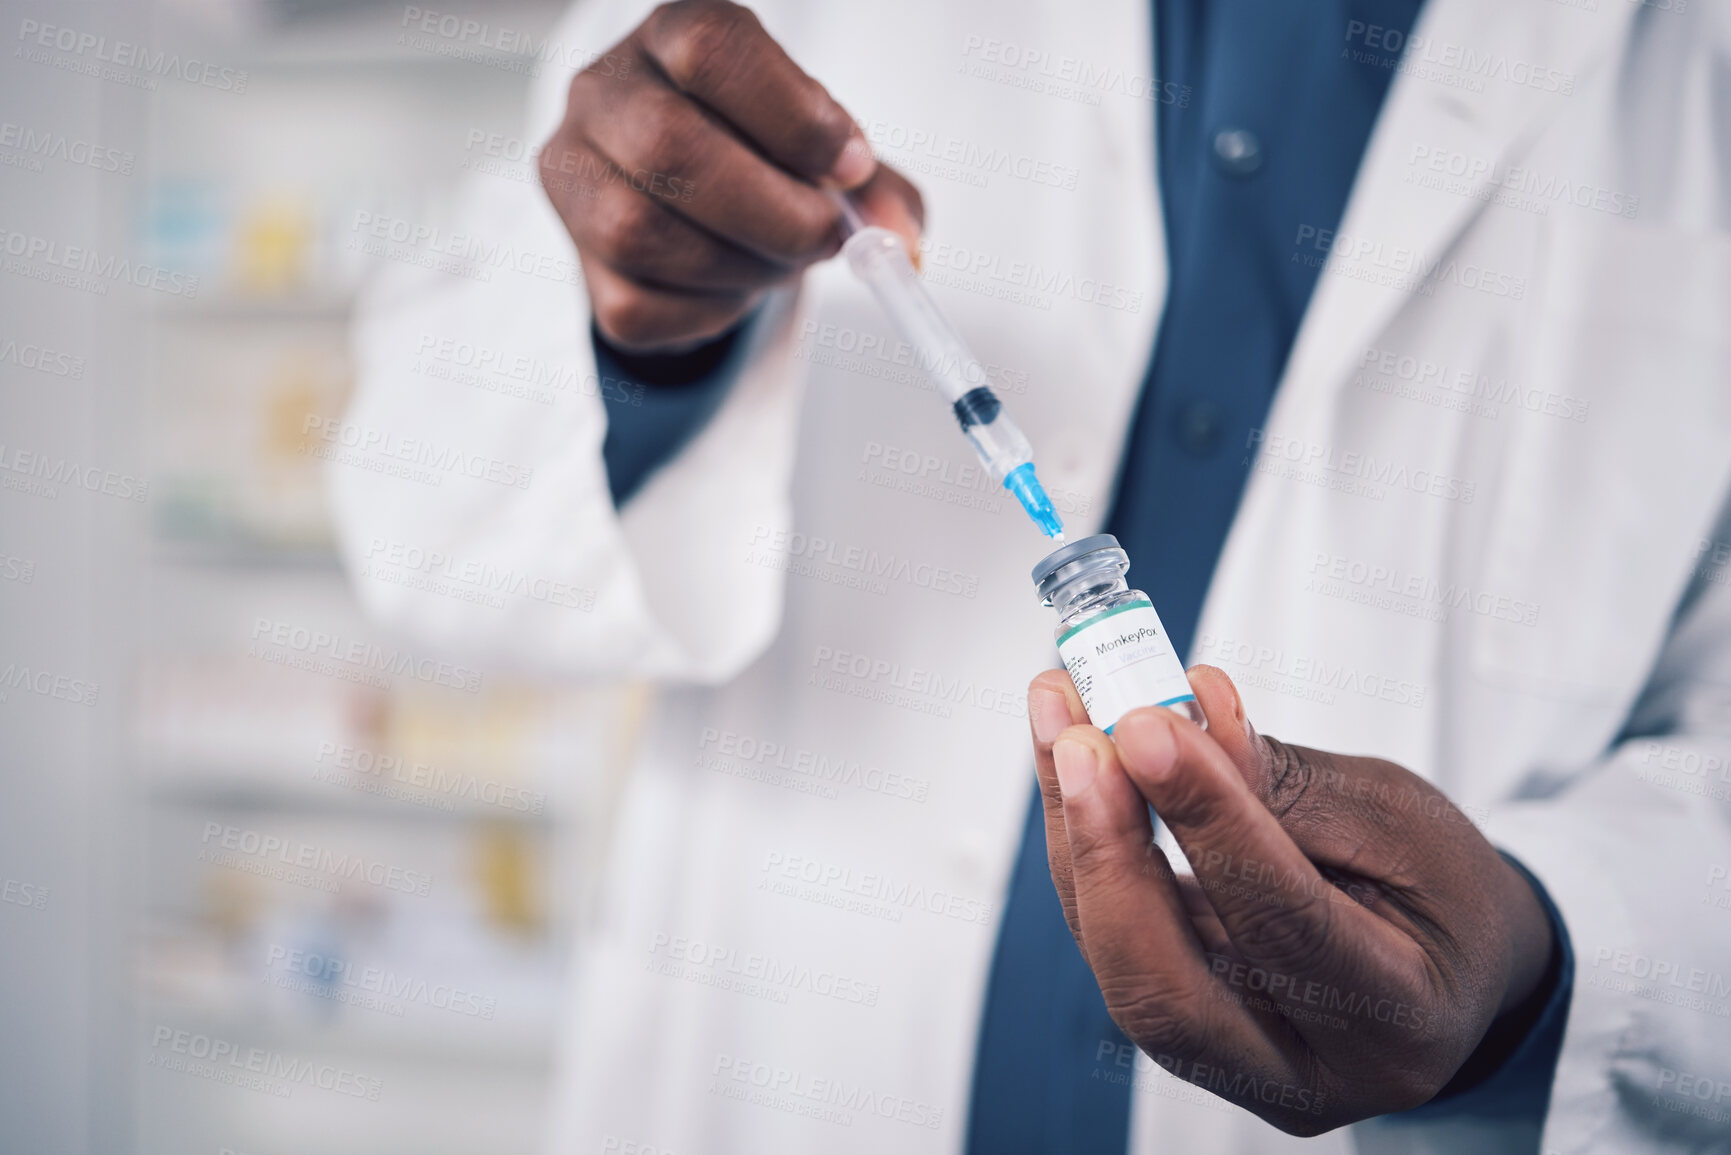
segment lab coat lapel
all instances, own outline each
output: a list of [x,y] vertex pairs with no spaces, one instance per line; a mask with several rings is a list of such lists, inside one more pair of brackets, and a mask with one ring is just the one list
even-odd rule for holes
[[[1407,272],[1443,260],[1451,244],[1488,203],[1481,199],[1508,156],[1566,107],[1567,94],[1510,79],[1543,68],[1556,75],[1555,84],[1579,88],[1590,71],[1605,65],[1630,16],[1630,4],[1605,5],[1596,14],[1552,4],[1480,0],[1430,0],[1413,32],[1362,163],[1330,259]],[[1281,389],[1281,408],[1310,404],[1344,385],[1354,361],[1412,296],[1356,276],[1330,275],[1325,267],[1299,332]],[[1473,181],[1473,195],[1427,191],[1409,183],[1413,148],[1427,147],[1487,162]],[[1307,236],[1292,257],[1319,256],[1316,237]]]
[[[1593,14],[1539,4],[1498,8],[1493,0],[1432,0],[1397,75],[1358,175],[1340,230],[1356,253],[1321,274],[1267,423],[1289,443],[1339,459],[1369,453],[1415,470],[1448,469],[1469,430],[1453,420],[1366,427],[1349,392],[1355,365],[1403,313],[1425,317],[1430,330],[1467,319],[1457,285],[1420,296],[1419,268],[1443,269],[1468,227],[1482,218],[1485,202],[1459,188],[1432,191],[1407,182],[1412,147],[1419,143],[1482,162],[1479,192],[1487,191],[1491,170],[1519,154],[1547,125],[1572,107],[1570,95],[1512,82],[1536,66],[1583,92],[1610,60],[1625,17],[1621,10]],[[1337,604],[1320,605],[1271,571],[1303,566],[1304,558],[1325,547],[1425,574],[1443,575],[1455,564],[1444,549],[1449,523],[1464,507],[1451,502],[1401,503],[1398,517],[1374,500],[1343,515],[1332,491],[1259,473],[1252,476],[1204,609],[1199,641],[1207,644],[1191,660],[1209,660],[1231,641],[1291,663],[1326,661],[1329,669],[1375,672],[1379,685],[1411,682],[1419,689],[1393,707],[1358,693],[1340,696],[1333,709],[1317,710],[1287,684],[1259,697],[1257,705],[1273,730],[1309,744],[1373,750],[1426,774],[1436,770],[1444,633],[1418,618],[1394,618],[1366,632]],[[1410,281],[1398,289],[1377,275],[1403,271]]]

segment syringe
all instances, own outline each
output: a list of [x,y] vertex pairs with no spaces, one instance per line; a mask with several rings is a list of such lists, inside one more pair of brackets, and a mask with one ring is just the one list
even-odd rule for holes
[[853,273],[868,286],[939,392],[949,404],[981,461],[998,481],[1014,495],[1042,533],[1063,542],[1063,524],[1035,473],[1031,446],[987,382],[986,371],[939,310],[916,273],[901,237],[887,229],[865,224],[847,197],[836,193],[848,235],[842,250]]

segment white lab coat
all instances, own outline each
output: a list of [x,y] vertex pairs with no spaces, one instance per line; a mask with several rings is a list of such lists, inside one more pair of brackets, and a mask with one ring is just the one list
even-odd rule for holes
[[[1554,1152],[1696,1149],[1725,1134],[1731,1078],[1731,832],[1731,569],[1715,563],[1731,470],[1731,126],[1727,6],[1715,0],[1675,8],[1472,0],[1431,0],[1387,102],[1262,436],[1217,450],[1258,460],[1208,598],[1193,658],[1226,668],[1263,731],[1321,748],[1384,755],[1435,781],[1541,878],[1567,918],[1579,968],[1543,1146]],[[526,488],[451,476],[437,487],[339,464],[330,473],[346,551],[358,567],[381,538],[588,591],[587,611],[525,594],[490,605],[363,577],[356,584],[371,613],[430,645],[563,673],[650,676],[664,687],[622,807],[599,916],[584,938],[549,1150],[956,1152],[963,1138],[982,990],[1030,784],[1023,686],[1054,659],[1051,626],[1025,575],[1045,547],[1003,496],[974,482],[954,423],[897,357],[887,322],[834,262],[770,303],[719,415],[619,514],[598,453],[604,430],[581,287],[495,264],[487,281],[399,266],[382,279],[359,328],[354,425],[534,468]],[[757,6],[769,30],[862,121],[882,157],[920,182],[929,208],[927,276],[1029,434],[1074,534],[1100,527],[1167,284],[1154,167],[1149,3],[775,3]],[[1104,1056],[1089,1073],[1136,1080],[1133,1149],[1269,1152],[1300,1143],[1140,1062]],[[539,258],[573,256],[564,228],[532,185],[479,175],[466,186],[463,230]],[[427,374],[429,336],[488,346],[531,377],[550,365],[572,370],[552,407]],[[555,35],[561,60],[605,50],[640,20],[646,3],[581,4]],[[567,71],[553,64],[538,84],[525,139],[544,140],[563,110]],[[1378,1125],[1353,1129],[1367,1149],[1437,1148],[1451,1131]],[[1301,231],[1292,259],[1323,255]],[[1376,34],[1344,28],[1343,52]]]

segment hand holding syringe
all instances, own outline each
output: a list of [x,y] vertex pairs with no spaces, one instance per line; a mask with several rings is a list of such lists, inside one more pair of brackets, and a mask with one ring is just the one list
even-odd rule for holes
[[940,394],[947,400],[984,466],[1014,495],[1042,533],[1063,542],[1063,524],[1035,474],[1031,446],[986,381],[985,370],[939,310],[921,282],[900,236],[886,229],[865,224],[845,196],[837,195],[849,234],[842,251],[853,273],[870,288],[902,337],[915,351],[919,365],[931,378]]

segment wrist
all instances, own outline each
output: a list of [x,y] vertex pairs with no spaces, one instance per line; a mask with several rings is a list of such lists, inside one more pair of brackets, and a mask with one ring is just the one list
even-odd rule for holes
[[[1554,1070],[1573,981],[1573,965],[1567,929],[1542,885],[1516,859],[1501,855],[1512,877],[1498,908],[1507,912],[1510,947],[1509,978],[1499,1010],[1475,1048],[1425,1110],[1459,1111],[1467,1103],[1476,1104],[1469,1110],[1484,1111],[1506,1099],[1517,1104],[1525,1103],[1525,1079],[1537,1078],[1548,1088],[1548,1076],[1534,1076],[1534,1072]],[[1513,1066],[1513,1086],[1496,1087],[1497,1081],[1510,1082],[1503,1072]],[[1544,926],[1541,933],[1531,918],[1534,905]]]
[[612,364],[624,377],[649,387],[676,388],[698,384],[709,379],[731,354],[747,322],[743,320],[718,336],[699,340],[696,344],[681,346],[671,351],[643,352],[623,349],[608,339],[597,324],[591,323],[591,337],[599,356]]

